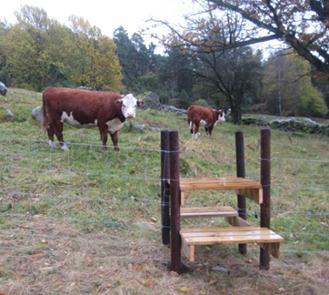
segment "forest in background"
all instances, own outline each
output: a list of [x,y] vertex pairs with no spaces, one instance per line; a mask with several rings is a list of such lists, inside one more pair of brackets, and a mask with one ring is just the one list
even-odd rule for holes
[[[249,111],[281,115],[328,117],[329,93],[328,80],[322,78],[307,61],[290,50],[277,51],[265,60],[261,51],[255,51],[251,46],[243,46],[219,52],[196,51],[191,48],[177,46],[177,40],[167,38],[165,54],[161,55],[155,53],[156,46],[152,43],[147,46],[141,34],[135,33],[130,36],[124,27],[117,28],[111,37],[103,35],[100,29],[92,25],[86,20],[77,16],[71,16],[69,27],[47,17],[47,12],[40,8],[25,6],[16,14],[17,22],[13,25],[0,20],[0,79],[9,86],[41,91],[48,86],[85,87],[98,90],[109,90],[134,93],[139,96],[150,92],[157,93],[162,103],[169,103],[184,109],[193,102],[224,108],[232,107],[239,110],[235,119],[236,124],[240,121],[242,112]],[[211,38],[232,38],[232,35],[221,34]],[[223,92],[218,86],[219,82],[225,86]],[[239,21],[229,21],[238,27]],[[213,29],[206,34],[215,34]],[[232,28],[228,34],[236,33]],[[237,98],[231,101],[230,96]]]

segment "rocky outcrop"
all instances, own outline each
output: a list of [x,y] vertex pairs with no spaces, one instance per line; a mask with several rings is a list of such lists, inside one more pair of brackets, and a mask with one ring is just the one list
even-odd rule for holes
[[174,106],[170,105],[162,104],[158,95],[154,93],[147,93],[142,99],[144,103],[144,108],[147,109],[151,109],[168,112],[172,112],[177,114],[178,115],[183,115],[187,113],[188,112],[184,109],[180,109]]
[[14,118],[15,117],[13,112],[9,109],[6,109],[0,108],[0,122],[12,121]]
[[41,123],[42,115],[42,107],[40,106],[38,106],[33,109],[32,110],[32,118]]
[[309,118],[295,117],[291,117],[283,118],[281,117],[269,119],[265,117],[254,118],[248,117],[250,118],[243,118],[242,123],[247,125],[251,125],[268,126],[274,129],[278,129],[286,131],[303,132],[313,134],[320,134],[329,136],[329,125],[320,124]]

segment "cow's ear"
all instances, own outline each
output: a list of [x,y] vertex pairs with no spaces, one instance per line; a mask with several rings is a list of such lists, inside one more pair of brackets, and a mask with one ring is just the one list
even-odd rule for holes
[[137,103],[137,107],[143,108],[144,106],[144,101],[142,100],[138,100]]

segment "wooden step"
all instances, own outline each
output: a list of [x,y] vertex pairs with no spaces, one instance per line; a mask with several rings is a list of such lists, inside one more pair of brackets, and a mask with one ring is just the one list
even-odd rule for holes
[[217,207],[198,207],[184,208],[182,207],[180,211],[182,217],[212,217],[216,216],[221,217],[237,217],[238,215],[237,211],[232,208],[233,207],[225,206],[219,206]]
[[275,257],[278,257],[279,253],[279,246],[283,239],[282,237],[271,230],[267,228],[249,226],[245,227],[239,226],[238,227],[216,228],[211,227],[201,228],[182,228],[180,232],[182,238],[183,246],[188,246],[188,257],[191,262],[195,261],[195,245],[233,244],[244,244],[248,243],[269,244],[270,253]]
[[229,177],[207,178],[189,178],[181,179],[180,181],[181,199],[181,203],[184,204],[184,198],[185,192],[191,191],[202,190],[236,190],[238,194],[246,197],[251,199],[257,203],[261,205],[263,199],[262,192],[262,187],[261,182],[245,178],[230,176]]

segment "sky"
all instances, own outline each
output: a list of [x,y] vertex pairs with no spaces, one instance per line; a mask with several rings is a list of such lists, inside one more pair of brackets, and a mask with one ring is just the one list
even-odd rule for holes
[[[19,12],[22,6],[26,5],[33,6],[44,9],[47,13],[48,17],[56,20],[63,24],[69,25],[69,16],[74,15],[82,17],[90,22],[90,24],[99,28],[105,36],[113,37],[114,30],[122,25],[127,31],[130,37],[134,33],[151,26],[151,23],[145,21],[151,18],[168,21],[170,24],[177,25],[184,22],[184,16],[194,13],[198,7],[189,0],[94,0],[90,1],[68,0],[5,0],[0,2],[0,20],[6,20],[11,24],[16,23],[15,11]],[[268,46],[280,47],[282,43],[272,42],[261,44],[254,47],[263,49],[264,56],[267,56],[271,50]],[[153,39],[147,34],[142,34],[146,46],[152,42],[157,45],[156,53],[163,54],[163,48]],[[163,26],[156,29],[152,29],[152,32],[156,32],[161,35],[167,32]]]
[[[113,37],[113,31],[121,25],[125,28],[130,35],[151,24],[144,22],[152,17],[156,19],[166,20],[178,24],[183,18],[184,14],[190,10],[192,5],[192,0],[106,0],[79,1],[75,0],[6,0],[1,2],[0,7],[0,20],[7,20],[10,24],[15,23],[16,19],[14,12],[20,10],[22,6],[27,5],[42,8],[47,12],[49,18],[58,20],[61,23],[69,25],[68,17],[72,15],[80,16],[88,20],[90,24],[101,29],[102,33],[110,37]],[[150,43],[151,39],[147,40],[147,35],[144,39],[146,43]]]

